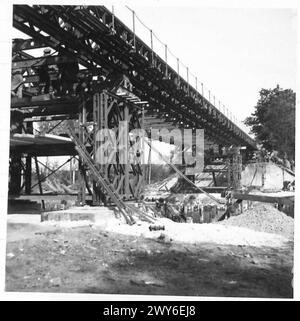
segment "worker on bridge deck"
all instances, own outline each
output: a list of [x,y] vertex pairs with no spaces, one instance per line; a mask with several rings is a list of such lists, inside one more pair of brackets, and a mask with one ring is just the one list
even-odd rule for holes
[[[39,94],[43,93],[42,92],[42,90],[44,94],[48,94],[49,93],[50,85],[50,81],[49,68],[47,64],[43,64],[38,68],[39,84]],[[47,48],[45,49],[44,50],[44,57],[46,57],[50,56],[51,52],[51,49]]]
[[78,84],[78,77],[79,69],[78,62],[74,61],[73,62],[71,57],[70,61],[65,63],[62,63],[58,65],[60,75],[61,93],[63,95],[67,95],[65,94],[71,95],[75,95],[76,91],[75,90],[76,84]]
[[[51,65],[45,64],[44,64],[39,67],[37,71],[39,78],[39,94],[49,94],[50,90],[50,85],[51,85],[53,92],[57,95],[61,94],[60,93],[60,89],[59,70],[57,65],[55,64]],[[50,48],[46,48],[45,50],[44,48],[44,56],[42,57],[47,57],[51,56],[51,50]],[[58,79],[53,79],[51,82],[50,74],[51,72],[56,74],[58,77]]]

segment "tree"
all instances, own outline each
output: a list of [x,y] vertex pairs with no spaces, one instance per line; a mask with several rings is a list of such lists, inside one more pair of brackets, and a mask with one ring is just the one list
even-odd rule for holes
[[151,167],[151,183],[153,183],[161,181],[168,177],[174,173],[174,170],[167,165],[165,164],[152,164]]
[[64,135],[68,133],[67,128],[67,121],[63,120],[64,121],[57,120],[59,121],[46,121],[40,122],[38,130],[39,130],[39,132],[44,134],[49,133],[55,135]]
[[273,89],[261,89],[260,93],[260,97],[256,106],[255,107],[255,111],[251,116],[246,118],[245,123],[246,125],[251,127],[251,132],[255,135],[257,140],[266,150],[270,151],[274,150],[278,151],[280,156],[283,157],[286,152],[288,159],[295,159],[295,93],[290,89],[283,89],[278,86]]

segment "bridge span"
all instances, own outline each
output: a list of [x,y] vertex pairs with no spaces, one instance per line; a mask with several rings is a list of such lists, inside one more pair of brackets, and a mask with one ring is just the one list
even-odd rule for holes
[[[143,128],[147,129],[155,127],[204,129],[205,142],[221,147],[244,146],[249,153],[257,148],[254,140],[222,112],[190,83],[186,80],[141,39],[109,10],[103,6],[14,5],[13,16],[13,27],[28,35],[29,39],[14,39],[12,49],[12,73],[21,69],[24,82],[22,98],[13,97],[11,101],[12,122],[14,122],[14,134],[33,134],[33,122],[77,120],[79,138],[92,159],[95,154],[95,139],[94,134],[97,129],[105,127],[118,129],[118,121],[128,120],[130,128]],[[40,148],[28,143],[33,137],[15,137],[11,142],[11,162],[17,168],[13,176],[13,193],[19,193],[21,189],[21,172],[24,171],[25,182],[23,185],[29,194],[31,190],[31,158],[47,154],[47,149],[50,155],[76,155],[75,146],[66,141],[48,149],[40,143],[48,139],[39,140]],[[41,66],[66,65],[74,62],[79,64],[78,78],[81,83],[81,90],[74,95],[56,95],[52,93],[40,94],[40,77],[37,71]],[[104,170],[107,179],[109,178],[117,193],[126,197],[137,197],[141,191],[144,177],[141,164],[135,163],[129,165],[117,164]],[[86,186],[96,203],[101,201],[101,188],[93,181],[93,188]],[[30,54],[30,50],[50,47],[54,52],[50,55],[37,57]],[[81,169],[81,199],[84,203],[86,179],[83,162],[79,157]],[[52,84],[59,80],[59,71],[54,68],[49,73]],[[28,160],[22,166],[21,161],[24,156]],[[37,173],[38,164],[36,159]]]

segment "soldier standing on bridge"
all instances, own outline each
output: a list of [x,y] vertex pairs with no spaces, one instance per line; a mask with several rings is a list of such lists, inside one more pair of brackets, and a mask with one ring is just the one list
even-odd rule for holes
[[[41,94],[43,89],[43,91],[44,95],[49,93],[50,85],[50,80],[49,69],[47,64],[43,64],[43,65],[39,67],[38,71],[39,81],[40,82],[39,87],[39,94]],[[48,48],[44,49],[44,57],[46,57],[50,56],[51,52],[52,51]]]
[[70,61],[65,63],[59,64],[58,69],[59,67],[60,75],[61,89],[61,93],[64,95],[68,94],[69,95],[74,95],[75,93],[75,84],[78,83],[78,79],[79,67],[77,62],[75,61],[71,61],[72,58],[70,58]]

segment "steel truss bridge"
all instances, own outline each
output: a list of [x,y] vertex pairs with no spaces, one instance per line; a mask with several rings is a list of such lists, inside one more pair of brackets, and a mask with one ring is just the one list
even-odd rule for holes
[[[11,112],[21,111],[23,116],[20,132],[32,133],[32,123],[36,121],[74,119],[79,120],[79,136],[93,157],[95,139],[87,129],[89,123],[94,125],[93,131],[104,126],[116,128],[116,120],[129,120],[132,128],[166,127],[171,128],[204,128],[205,139],[219,146],[245,146],[251,153],[256,147],[254,140],[229,119],[189,83],[184,79],[111,12],[103,6],[70,6],[14,5],[13,16],[13,26],[30,37],[29,39],[14,39],[12,50],[12,69],[23,69],[24,82],[31,85],[25,88],[23,98],[12,99]],[[88,91],[80,96],[43,99],[37,94],[39,77],[33,70],[40,65],[64,64],[74,60],[83,67],[79,73],[82,78],[90,80]],[[107,175],[118,192],[123,195],[137,197],[142,184],[142,167],[137,164],[128,167],[118,164],[114,168],[105,169]],[[24,152],[28,157],[47,155],[77,154],[67,143],[62,149],[63,144],[50,148],[30,150],[30,145],[11,146],[11,156],[16,163]],[[57,53],[48,57],[36,57],[29,55],[27,50],[50,47]],[[27,192],[30,192],[29,160],[27,162],[29,169],[24,171],[27,178]],[[86,181],[82,173],[81,198],[84,198]],[[57,78],[57,74],[53,71],[50,75],[52,80]],[[101,199],[100,192],[94,196],[95,201]],[[20,185],[20,175],[16,175],[17,185]],[[99,189],[94,182],[94,191]],[[21,167],[16,166],[20,174]],[[133,180],[128,177],[134,175]]]

